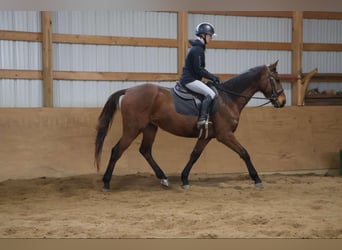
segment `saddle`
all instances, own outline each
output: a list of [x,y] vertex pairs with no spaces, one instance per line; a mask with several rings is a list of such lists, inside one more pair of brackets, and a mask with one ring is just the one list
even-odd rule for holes
[[[171,89],[171,93],[173,97],[174,104],[178,113],[185,115],[195,116],[199,116],[202,101],[204,98],[204,96],[195,92],[192,91],[183,86],[179,81],[177,81],[175,86]],[[212,115],[217,112],[218,108],[218,103],[217,98],[215,98],[211,106],[209,114]],[[209,88],[210,87],[217,93],[216,89],[212,84],[208,84]]]

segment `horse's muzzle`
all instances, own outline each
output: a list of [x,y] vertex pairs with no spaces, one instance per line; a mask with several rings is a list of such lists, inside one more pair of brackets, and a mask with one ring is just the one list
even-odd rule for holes
[[286,102],[286,97],[284,93],[281,93],[278,97],[273,100],[272,101],[273,106],[276,108],[281,108],[285,106]]

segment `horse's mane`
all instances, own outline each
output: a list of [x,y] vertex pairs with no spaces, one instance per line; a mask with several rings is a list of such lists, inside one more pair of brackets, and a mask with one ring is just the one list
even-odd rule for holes
[[250,69],[242,73],[227,80],[221,84],[220,84],[223,89],[236,93],[241,93],[247,88],[254,82],[260,79],[261,73],[265,67],[264,65],[262,66],[258,66]]

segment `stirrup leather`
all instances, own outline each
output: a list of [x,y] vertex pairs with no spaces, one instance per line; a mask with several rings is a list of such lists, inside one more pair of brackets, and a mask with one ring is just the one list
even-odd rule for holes
[[206,120],[202,120],[197,122],[197,128],[200,129],[200,134],[199,132],[198,138],[202,138],[202,136],[205,140],[206,139],[208,138],[209,130],[209,125],[213,124],[212,123],[211,120],[210,122],[208,117]]

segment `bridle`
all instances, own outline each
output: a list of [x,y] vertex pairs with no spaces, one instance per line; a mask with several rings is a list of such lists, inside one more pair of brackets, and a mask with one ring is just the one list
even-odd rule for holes
[[276,88],[276,79],[274,77],[272,72],[268,69],[269,77],[268,82],[269,80],[270,86],[271,84],[272,92],[271,97],[270,97],[266,99],[272,100],[273,100],[273,101],[277,99],[280,94],[284,92],[283,88],[282,87],[279,89]]
[[270,84],[272,91],[271,96],[269,97],[257,97],[244,95],[230,90],[227,90],[223,88],[218,84],[215,84],[215,87],[220,90],[229,94],[231,94],[237,96],[244,97],[250,99],[268,100],[267,102],[261,105],[260,105],[256,107],[261,107],[266,105],[276,100],[280,94],[284,92],[283,88],[282,87],[279,89],[276,88],[276,80],[273,75],[269,68],[267,68],[269,76],[268,79],[268,83]]

